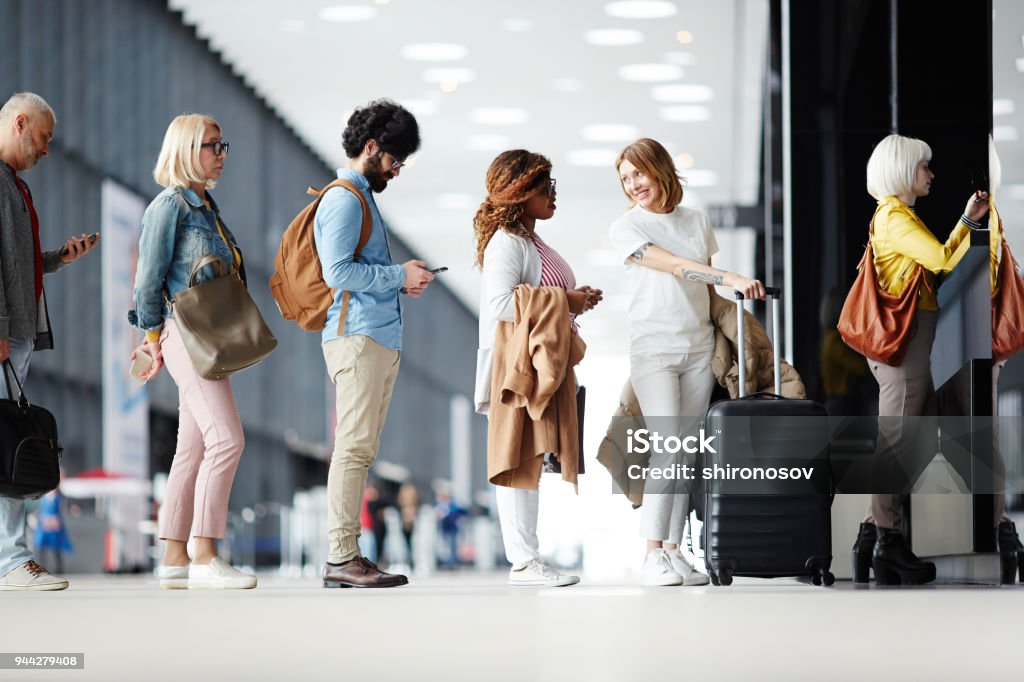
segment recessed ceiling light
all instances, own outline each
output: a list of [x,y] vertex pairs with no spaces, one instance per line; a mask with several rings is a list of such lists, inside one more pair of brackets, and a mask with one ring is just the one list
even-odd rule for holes
[[651,97],[658,102],[683,103],[697,103],[711,101],[714,95],[713,89],[709,86],[696,84],[672,84],[652,87]]
[[454,68],[437,68],[427,69],[423,74],[423,78],[426,82],[439,84],[445,82],[465,83],[475,79],[475,73],[472,69],[460,67]]
[[676,164],[679,168],[687,169],[692,168],[694,163],[694,159],[692,155],[684,152],[680,154],[675,158]]
[[442,92],[449,93],[455,92],[457,90],[459,83],[458,81],[450,80],[444,80],[439,83],[439,88]]
[[581,130],[581,137],[586,140],[594,142],[627,142],[635,140],[639,137],[639,133],[638,129],[635,125],[627,124],[593,124],[584,126]]
[[1018,72],[1024,72],[1024,58],[1017,58],[1015,61],[1016,68]]
[[626,65],[619,68],[618,72],[621,78],[629,81],[646,82],[659,82],[675,80],[683,77],[683,70],[679,65],[659,63],[652,63],[648,64],[638,64]]
[[465,58],[469,50],[463,45],[451,43],[421,43],[404,46],[400,51],[401,56],[407,59],[421,61],[451,61]]
[[500,23],[503,30],[511,32],[530,32],[534,26],[530,20],[521,18],[507,18]]
[[375,0],[376,4],[383,5],[389,4],[391,0]]
[[663,0],[622,0],[605,4],[605,10],[608,15],[618,18],[643,19],[665,18],[677,14],[677,8],[673,3]]
[[584,41],[592,45],[601,46],[624,46],[642,43],[644,39],[643,33],[637,30],[629,29],[596,29],[588,31],[584,34]]
[[511,148],[511,141],[509,137],[504,135],[484,134],[478,134],[468,137],[466,143],[467,148],[477,151],[501,151]]
[[684,175],[686,187],[708,187],[715,186],[719,183],[717,174],[713,171],[709,170],[705,170],[689,169]]
[[659,110],[659,116],[664,120],[668,122],[697,122],[709,120],[711,118],[710,111],[706,106],[698,105],[680,105],[676,106],[661,107]]
[[285,32],[296,33],[304,31],[306,28],[306,22],[298,19],[290,19],[281,22],[280,29]]
[[684,44],[689,44],[693,42],[694,38],[691,32],[687,30],[681,30],[676,33],[676,38],[679,43]]
[[435,203],[438,208],[444,210],[458,210],[463,211],[472,209],[479,205],[479,198],[467,193],[443,193],[436,196]]
[[347,5],[335,5],[322,8],[318,15],[321,20],[331,22],[355,22],[373,19],[377,13],[377,9],[369,6]]
[[512,125],[525,123],[528,118],[528,112],[524,109],[509,107],[486,107],[476,109],[471,112],[471,119],[474,123],[492,125]]
[[674,51],[665,53],[664,52],[663,59],[666,63],[675,64],[682,66],[691,66],[696,64],[696,58],[694,54],[689,52]]
[[994,141],[1016,141],[1018,138],[1018,131],[1016,127],[1011,125],[1005,126],[994,126],[992,133]]
[[557,91],[562,92],[577,92],[583,89],[583,82],[580,78],[565,77],[557,78],[552,82],[552,88]]
[[993,116],[1011,114],[1015,112],[1015,104],[1013,100],[1007,99],[997,99],[993,101]]
[[567,162],[571,165],[585,167],[602,167],[613,168],[618,152],[611,149],[589,148],[569,151],[566,156]]

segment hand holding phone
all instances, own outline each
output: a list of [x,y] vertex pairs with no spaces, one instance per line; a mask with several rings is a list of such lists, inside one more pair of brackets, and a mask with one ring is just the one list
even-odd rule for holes
[[448,271],[448,267],[444,266],[429,270],[432,274],[436,274]]
[[[94,244],[99,237],[99,232],[95,232],[87,237],[86,239],[79,239],[79,244],[84,249],[87,244],[90,246]],[[66,244],[59,250],[59,256],[65,256],[69,254],[68,246]]]
[[143,384],[147,383],[148,379],[142,376],[149,371],[153,364],[153,357],[143,350],[137,348],[131,367],[130,373],[136,380]]

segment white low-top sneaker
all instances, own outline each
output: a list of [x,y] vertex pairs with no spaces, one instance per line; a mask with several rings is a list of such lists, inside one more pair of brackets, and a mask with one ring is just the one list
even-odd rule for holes
[[672,568],[683,580],[683,586],[694,586],[707,585],[710,581],[707,575],[698,571],[685,555],[678,549],[666,551]]
[[44,567],[32,559],[0,577],[0,591],[43,591],[64,590],[70,585],[66,579],[50,574]]
[[215,557],[209,564],[203,565],[192,563],[188,570],[188,589],[248,589],[256,587],[257,581],[255,576],[241,571],[231,566],[220,557]]
[[157,568],[155,574],[159,581],[160,588],[165,589],[187,589],[189,585],[189,566],[173,566],[160,564]]
[[510,571],[508,584],[515,586],[546,586],[557,587],[577,584],[580,580],[579,576],[561,574],[553,568],[538,561],[534,560],[521,570],[514,570]]
[[658,548],[650,551],[646,557],[642,569],[642,584],[648,586],[677,586],[683,584],[683,579],[673,568],[666,550]]

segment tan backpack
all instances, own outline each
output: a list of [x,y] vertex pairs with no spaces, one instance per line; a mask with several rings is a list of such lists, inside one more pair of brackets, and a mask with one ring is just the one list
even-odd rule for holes
[[[316,196],[315,200],[302,210],[284,231],[274,262],[275,271],[269,282],[272,294],[283,317],[294,322],[301,328],[308,331],[321,331],[325,326],[328,311],[333,302],[335,291],[327,286],[323,278],[322,266],[316,249],[313,226],[316,212],[320,202],[329,189],[342,187],[351,192],[358,198],[362,208],[361,234],[354,255],[354,261],[358,261],[372,231],[372,216],[366,200],[356,186],[347,180],[336,179],[320,191],[309,187],[306,193]],[[344,291],[342,300],[338,334],[343,336],[349,300],[349,291]]]

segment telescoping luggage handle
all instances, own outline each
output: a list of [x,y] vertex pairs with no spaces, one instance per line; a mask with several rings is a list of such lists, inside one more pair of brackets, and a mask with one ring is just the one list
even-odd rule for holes
[[[765,287],[766,295],[772,299],[772,342],[774,358],[774,391],[776,395],[781,396],[781,363],[779,347],[780,323],[779,309],[780,310],[781,289],[776,287]],[[742,398],[746,396],[745,336],[745,324],[743,302],[745,298],[743,293],[739,291],[734,291],[734,295],[737,300],[737,320],[738,324],[737,345],[739,372],[739,384],[738,397]]]

